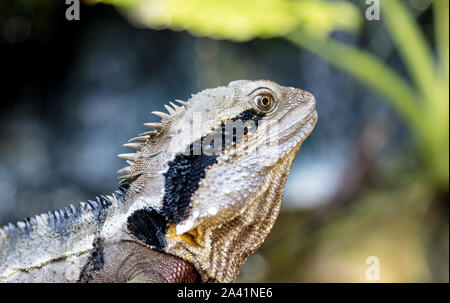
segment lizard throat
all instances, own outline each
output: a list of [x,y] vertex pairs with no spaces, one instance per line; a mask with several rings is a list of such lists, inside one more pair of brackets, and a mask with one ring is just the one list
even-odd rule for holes
[[165,251],[182,258],[193,264],[202,277],[203,282],[213,281],[222,282],[233,282],[239,273],[241,267],[249,256],[260,246],[269,233],[278,215],[283,197],[283,190],[290,168],[301,145],[301,143],[275,165],[268,174],[264,186],[258,194],[233,216],[218,224],[212,218],[212,222],[204,222],[183,235],[177,235],[172,225],[166,237],[168,244]]

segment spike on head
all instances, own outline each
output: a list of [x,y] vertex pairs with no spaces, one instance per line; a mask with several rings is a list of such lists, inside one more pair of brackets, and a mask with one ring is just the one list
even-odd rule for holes
[[146,135],[144,136],[135,137],[129,140],[128,142],[146,142],[150,137],[151,136]]
[[178,106],[172,102],[169,102],[169,104],[176,110],[174,111],[178,111],[181,107]]
[[185,108],[190,104],[188,102],[176,99],[175,102],[176,102],[185,107]]
[[126,153],[122,154],[118,154],[118,157],[121,158],[126,159],[131,161],[136,162],[137,157],[138,157],[137,153]]
[[168,105],[164,105],[167,110],[172,117],[175,113],[176,113],[174,109],[175,108],[173,108]]
[[125,166],[127,167],[124,167],[117,171],[118,174],[124,174],[129,175],[131,172],[131,167],[129,166]]
[[163,124],[162,123],[154,122],[152,123],[144,123],[144,126],[150,128],[152,128],[157,131],[161,131],[163,127]]
[[152,113],[159,117],[163,119],[163,121],[165,120],[169,120],[170,117],[171,116],[167,114],[162,112],[157,111],[153,111]]
[[127,147],[132,148],[138,150],[140,150],[142,146],[142,144],[138,143],[127,143],[122,145],[125,147]]
[[139,134],[139,136],[148,136],[150,138],[155,137],[153,136],[157,135],[157,132],[155,131],[147,131],[149,132],[144,132]]

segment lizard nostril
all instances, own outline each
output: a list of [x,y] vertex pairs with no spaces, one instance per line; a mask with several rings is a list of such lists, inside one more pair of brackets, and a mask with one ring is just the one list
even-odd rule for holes
[[311,103],[311,102],[315,103],[315,99],[313,95],[310,93],[306,91],[302,90],[301,89],[300,95],[302,96],[301,101],[305,103]]

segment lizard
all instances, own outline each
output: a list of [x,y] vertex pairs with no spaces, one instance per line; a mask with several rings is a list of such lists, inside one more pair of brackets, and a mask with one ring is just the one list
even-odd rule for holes
[[117,155],[129,164],[118,171],[120,178],[119,189],[111,195],[103,195],[92,200],[28,218],[16,224],[10,223],[0,228],[0,282],[233,282],[246,260],[263,242],[269,233],[279,213],[286,180],[300,147],[315,126],[318,116],[313,95],[301,89],[283,86],[268,80],[238,80],[217,88],[204,90],[194,95],[187,101],[176,100],[165,106],[168,112],[152,112],[161,118],[160,122],[144,123],[151,129],[130,140],[124,146],[134,148],[136,152]]

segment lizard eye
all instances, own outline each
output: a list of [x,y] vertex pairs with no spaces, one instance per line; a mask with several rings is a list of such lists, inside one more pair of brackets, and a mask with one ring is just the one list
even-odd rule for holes
[[259,94],[253,98],[253,101],[256,106],[260,111],[265,112],[269,112],[274,106],[274,99],[272,95],[268,94]]

